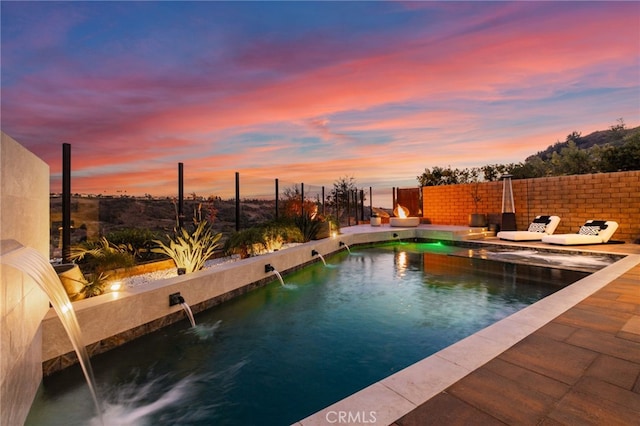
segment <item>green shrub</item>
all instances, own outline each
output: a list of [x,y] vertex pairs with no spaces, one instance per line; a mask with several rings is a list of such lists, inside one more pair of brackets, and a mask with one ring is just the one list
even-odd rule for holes
[[101,274],[100,273],[115,269],[130,267],[135,264],[135,260],[134,256],[124,244],[117,245],[110,242],[103,236],[98,242],[85,242],[71,248],[71,260],[76,261],[84,272]]
[[263,230],[257,227],[253,227],[236,232],[229,237],[225,243],[224,250],[226,255],[239,255],[243,258],[258,255],[267,251],[267,246],[264,237]]
[[151,250],[154,246],[154,240],[161,238],[161,235],[148,229],[128,228],[107,233],[105,237],[107,240],[113,244],[123,248],[130,253],[137,259],[141,261],[147,261],[158,257]]
[[225,253],[228,255],[236,254],[242,257],[247,257],[254,256],[280,249],[284,244],[291,243],[303,242],[303,236],[299,228],[290,220],[283,219],[281,220],[273,221],[257,226],[239,231],[231,235],[225,244]]

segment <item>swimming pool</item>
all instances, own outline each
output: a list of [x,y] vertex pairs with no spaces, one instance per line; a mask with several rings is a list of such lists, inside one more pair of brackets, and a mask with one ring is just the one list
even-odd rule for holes
[[[448,255],[453,248],[429,244],[394,244],[358,250],[349,255],[343,252],[327,259],[327,266],[317,263],[285,277],[285,287],[275,282],[197,315],[198,326],[191,330],[186,320],[92,359],[101,397],[107,410],[104,420],[120,424],[179,424],[184,425],[237,424],[290,424],[483,328],[583,277],[587,273],[543,268]],[[79,369],[70,368],[45,379],[26,424],[85,424],[95,414]]]

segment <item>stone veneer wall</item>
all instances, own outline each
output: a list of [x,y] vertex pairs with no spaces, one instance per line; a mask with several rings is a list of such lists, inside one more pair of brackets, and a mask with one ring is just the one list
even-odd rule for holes
[[[591,219],[612,220],[618,222],[619,227],[612,239],[630,242],[640,238],[640,171],[605,173],[511,180],[515,204],[517,230],[525,230],[536,215],[559,215],[561,221],[555,233],[576,233],[585,221]],[[433,224],[454,225],[468,225],[468,214],[473,213],[474,207],[470,193],[473,184],[423,187],[423,216]],[[502,194],[503,182],[480,182],[478,194],[481,198],[477,212],[489,214],[489,223],[499,223],[502,204]]]
[[[41,320],[49,310],[48,300],[45,294],[31,278],[10,267],[0,265],[0,425],[16,425],[23,424],[42,379],[42,336]],[[24,246],[32,247],[48,258],[49,254],[49,166],[4,133],[1,133],[0,150],[0,240],[15,240]]]

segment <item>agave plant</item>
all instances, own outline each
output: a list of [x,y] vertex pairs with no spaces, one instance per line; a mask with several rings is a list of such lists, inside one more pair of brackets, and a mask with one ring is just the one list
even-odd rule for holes
[[206,261],[213,253],[218,246],[218,242],[221,237],[220,233],[214,234],[206,221],[201,221],[197,225],[193,233],[189,233],[185,228],[177,229],[175,237],[167,236],[168,240],[168,245],[160,240],[152,240],[159,246],[152,249],[153,252],[167,255],[174,260],[177,268],[184,268],[186,274],[192,272],[202,269]]
[[97,272],[88,276],[90,277],[87,280],[87,281],[83,290],[84,294],[87,298],[104,294],[107,283],[108,275],[102,272],[98,273]]

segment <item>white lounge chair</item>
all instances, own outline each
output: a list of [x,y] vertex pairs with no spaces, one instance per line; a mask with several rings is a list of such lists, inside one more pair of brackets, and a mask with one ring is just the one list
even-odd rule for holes
[[542,238],[542,242],[551,244],[568,245],[598,244],[607,243],[618,228],[618,223],[614,221],[605,221],[589,220],[582,226],[577,234],[565,234],[547,235]]
[[552,234],[557,227],[560,221],[560,217],[556,216],[537,216],[530,225],[527,231],[502,231],[498,232],[497,237],[504,240],[519,241],[540,241],[545,235]]

